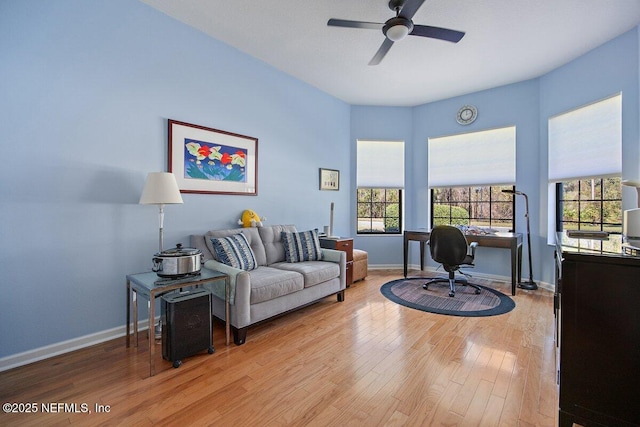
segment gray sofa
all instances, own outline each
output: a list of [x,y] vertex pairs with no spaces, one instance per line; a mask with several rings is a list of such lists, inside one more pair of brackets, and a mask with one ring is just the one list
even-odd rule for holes
[[[337,295],[337,302],[343,302],[346,285],[346,252],[321,248],[320,260],[293,262],[287,262],[285,255],[285,247],[281,236],[282,232],[297,232],[294,225],[274,225],[254,228],[241,228],[209,231],[203,235],[191,235],[191,246],[201,250],[205,268],[220,271],[229,275],[231,284],[230,301],[230,323],[233,333],[235,344],[240,345],[245,343],[248,327],[262,321],[312,303],[331,295]],[[248,271],[222,263],[218,258],[211,239],[233,236],[240,233],[244,234],[253,254],[257,267]],[[213,314],[224,321],[225,315],[224,292],[223,286],[214,286],[212,290],[213,294]]]

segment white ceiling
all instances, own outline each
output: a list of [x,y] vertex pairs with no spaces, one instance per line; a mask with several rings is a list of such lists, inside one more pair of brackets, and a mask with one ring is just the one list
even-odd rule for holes
[[538,77],[633,28],[640,23],[640,0],[426,0],[413,19],[414,23],[449,28],[466,32],[465,37],[457,44],[419,37],[410,36],[394,44],[380,65],[372,66],[367,65],[385,38],[378,30],[327,27],[328,18],[383,22],[394,15],[384,0],[140,0],[151,6],[331,95],[355,105],[412,106]]

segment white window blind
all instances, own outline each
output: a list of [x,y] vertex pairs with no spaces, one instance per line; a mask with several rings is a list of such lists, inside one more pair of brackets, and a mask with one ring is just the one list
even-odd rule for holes
[[362,188],[404,188],[404,141],[383,141],[357,140],[357,187]]
[[549,119],[549,140],[548,144],[549,180],[556,181],[616,175],[621,174],[622,148],[622,113],[621,94],[556,116]]
[[483,131],[428,139],[428,171],[429,187],[483,186],[492,185],[515,185],[516,170],[516,130],[515,126]]

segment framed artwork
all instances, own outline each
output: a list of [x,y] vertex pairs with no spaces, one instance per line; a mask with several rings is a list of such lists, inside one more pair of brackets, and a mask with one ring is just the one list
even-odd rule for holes
[[168,171],[174,173],[180,192],[185,193],[248,195],[257,195],[258,139],[246,136],[197,125],[177,121],[169,120],[168,125]]
[[337,170],[319,168],[319,190],[339,190],[339,178],[340,172]]

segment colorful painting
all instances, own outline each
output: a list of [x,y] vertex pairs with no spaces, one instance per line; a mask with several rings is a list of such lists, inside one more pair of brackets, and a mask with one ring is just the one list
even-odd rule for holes
[[251,137],[192,124],[169,120],[169,146],[168,171],[173,173],[176,178],[180,191],[184,193],[219,194],[250,195],[257,195],[257,171],[258,139]]
[[246,182],[245,165],[246,167],[247,150],[242,148],[222,145],[218,145],[187,138],[185,140],[185,152],[184,177],[188,179],[200,179],[222,181]]

